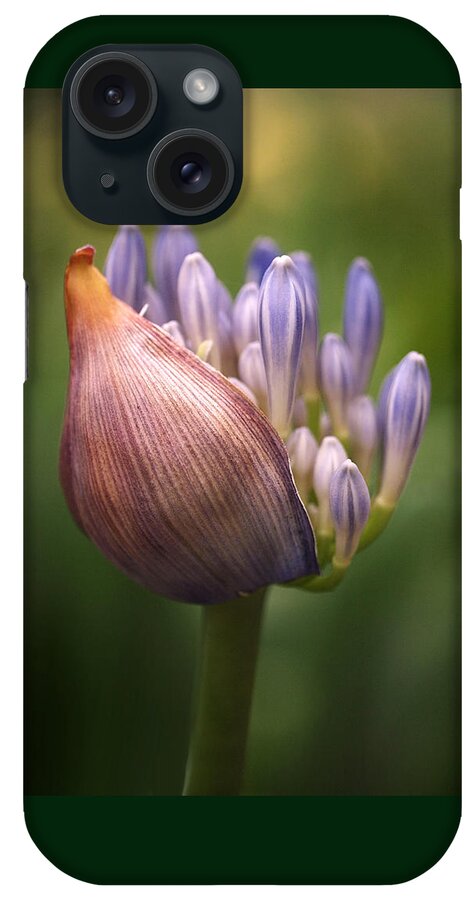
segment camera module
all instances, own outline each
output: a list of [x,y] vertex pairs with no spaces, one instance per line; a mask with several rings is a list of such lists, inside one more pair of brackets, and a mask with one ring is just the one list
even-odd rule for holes
[[70,96],[73,112],[80,124],[93,135],[109,139],[121,139],[136,134],[150,121],[157,104],[157,88],[155,80],[151,72],[144,62],[130,54],[117,52],[118,53],[101,53],[88,60],[77,72],[71,84]]
[[172,212],[187,216],[199,215],[212,211],[222,204],[232,188],[234,177],[234,166],[231,154],[226,146],[216,135],[196,129],[185,129],[168,135],[159,142],[150,155],[147,167],[147,177],[150,190],[157,201],[166,209]]

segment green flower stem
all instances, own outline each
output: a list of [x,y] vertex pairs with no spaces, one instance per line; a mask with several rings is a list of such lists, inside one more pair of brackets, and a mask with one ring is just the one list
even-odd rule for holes
[[377,496],[372,505],[370,516],[362,534],[358,547],[358,551],[362,550],[372,543],[385,529],[393,513],[395,506],[386,504]]
[[334,537],[333,533],[321,533],[317,532],[317,539],[318,557],[321,570],[323,570],[332,558],[334,541]]
[[296,587],[315,593],[331,591],[339,585],[346,573],[349,566],[349,562],[340,562],[334,557],[331,570],[326,576],[314,576],[295,580],[281,585],[283,587],[295,588]]
[[252,594],[224,603],[203,608],[203,632],[200,665],[198,675],[195,715],[188,757],[183,794],[187,796],[201,796],[216,795],[235,796],[240,793],[245,760],[246,745],[259,644],[260,632],[266,588]]
[[308,420],[308,427],[315,437],[319,440],[320,438],[320,398],[318,394],[315,396],[306,398],[306,405]]

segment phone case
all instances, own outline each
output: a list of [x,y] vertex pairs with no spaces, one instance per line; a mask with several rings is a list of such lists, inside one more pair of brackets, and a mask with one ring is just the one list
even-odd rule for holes
[[[52,38],[32,63],[26,82],[26,191],[25,275],[28,291],[28,370],[26,389],[25,817],[32,840],[58,868],[93,883],[394,883],[411,879],[436,863],[453,840],[460,818],[460,646],[459,509],[460,247],[458,231],[460,172],[460,82],[455,63],[437,38],[410,21],[393,17],[104,16],[76,22]],[[161,228],[99,225],[73,209],[61,178],[61,87],[69,66],[85,51],[106,44],[206,44],[230,58],[244,86],[244,177],[240,196],[223,216],[207,224]]]

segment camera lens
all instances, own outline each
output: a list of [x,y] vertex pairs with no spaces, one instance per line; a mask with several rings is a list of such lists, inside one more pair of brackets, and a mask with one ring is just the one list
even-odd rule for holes
[[180,177],[184,184],[188,186],[199,184],[203,173],[202,167],[196,162],[187,162],[180,168]]
[[117,105],[121,103],[124,97],[124,91],[119,87],[110,87],[106,89],[104,94],[104,98],[107,104],[112,105]]
[[159,142],[150,155],[147,168],[147,176],[150,190],[158,202],[169,211],[190,216],[207,213],[217,208],[225,199],[232,187],[234,176],[234,166],[230,152],[220,139],[210,133],[193,129],[185,129],[168,135]]
[[74,77],[70,94],[72,109],[77,119],[84,128],[94,135],[110,139],[127,137],[138,132],[149,122],[155,110],[157,102],[157,87],[152,73],[142,61],[126,53],[100,53],[83,64]]

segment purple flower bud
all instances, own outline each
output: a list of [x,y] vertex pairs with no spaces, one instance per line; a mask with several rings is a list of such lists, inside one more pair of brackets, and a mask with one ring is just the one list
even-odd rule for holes
[[313,474],[313,486],[319,504],[318,531],[322,534],[332,534],[334,529],[329,506],[329,490],[332,477],[347,457],[346,451],[338,439],[333,436],[325,436],[321,443],[316,456]]
[[392,506],[396,503],[407,481],[415,455],[421,440],[429,412],[431,392],[430,377],[425,357],[416,352],[411,352],[405,356],[396,369],[389,389],[386,407],[386,416],[384,428],[384,454],[379,499],[385,505]]
[[219,310],[230,319],[231,319],[233,311],[233,302],[230,293],[226,287],[221,281],[217,279],[217,299]]
[[302,277],[304,285],[305,311],[305,321],[303,337],[301,364],[301,385],[304,395],[310,397],[317,396],[317,360],[318,338],[318,298],[317,279],[310,255],[302,251],[297,251],[290,255]]
[[259,293],[258,320],[259,333],[266,374],[271,422],[282,437],[287,434],[293,409],[300,367],[305,313],[305,305],[302,279],[292,260],[287,255],[275,259],[264,276]]
[[325,401],[332,425],[333,431],[343,438],[348,436],[348,405],[354,393],[354,380],[351,356],[347,345],[339,335],[330,333],[325,335],[321,343],[318,359],[318,369],[320,388]]
[[147,307],[144,313],[145,318],[157,325],[161,325],[167,321],[167,311],[161,296],[150,283],[146,283],[143,290],[142,300],[143,306]]
[[251,343],[244,349],[239,358],[238,365],[239,377],[252,391],[255,396],[259,406],[266,413],[268,409],[268,401],[266,376],[262,352],[260,343],[257,341]]
[[381,341],[383,325],[383,310],[379,288],[370,264],[366,259],[358,258],[351,265],[346,282],[344,316],[344,338],[350,349],[354,370],[355,392],[360,395],[366,391]]
[[264,275],[274,258],[280,256],[281,251],[277,244],[269,237],[258,237],[253,243],[251,247],[247,262],[246,279],[247,282],[256,282],[259,286]]
[[353,459],[364,477],[368,482],[371,472],[373,459],[378,442],[377,415],[374,404],[370,397],[363,395],[353,399],[349,406],[349,427]]
[[303,397],[297,397],[295,400],[292,417],[292,422],[294,427],[296,428],[308,425],[308,413],[306,403]]
[[240,390],[256,405],[258,405],[256,397],[250,388],[244,382],[239,379],[229,375],[228,379],[230,383],[231,383]]
[[234,342],[238,354],[240,354],[249,343],[258,340],[258,287],[256,283],[252,282],[243,286],[237,295],[233,309],[232,317]]
[[200,252],[196,252],[187,256],[181,266],[178,279],[178,297],[181,320],[192,350],[196,352],[201,344],[208,340],[212,341],[209,359],[211,365],[220,370],[221,365],[217,279],[213,268]]
[[139,312],[143,305],[143,293],[147,275],[147,264],[145,242],[139,227],[134,225],[122,225],[113,240],[108,252],[104,268],[104,274],[114,295],[128,304]]
[[193,253],[199,248],[194,235],[186,225],[168,225],[160,229],[154,242],[152,254],[152,264],[155,283],[163,299],[169,319],[179,319],[178,292],[178,275],[183,262],[186,256]]
[[370,512],[370,496],[366,482],[356,465],[347,458],[333,475],[330,486],[329,497],[330,509],[336,536],[335,559],[337,563],[345,565],[349,563],[357,548],[361,533],[368,519]]
[[165,323],[160,327],[165,331],[173,338],[175,342],[181,346],[186,347],[186,342],[184,336],[179,323],[175,319]]
[[388,398],[390,388],[398,366],[396,366],[388,373],[381,385],[377,405],[377,423],[379,439],[383,441],[384,437],[385,425],[387,412]]
[[290,459],[291,467],[299,494],[304,501],[306,500],[312,485],[312,480],[316,455],[318,451],[318,446],[317,442],[309,428],[303,426],[293,431],[287,440],[287,448]]

